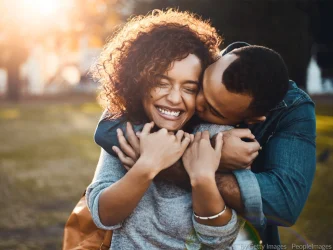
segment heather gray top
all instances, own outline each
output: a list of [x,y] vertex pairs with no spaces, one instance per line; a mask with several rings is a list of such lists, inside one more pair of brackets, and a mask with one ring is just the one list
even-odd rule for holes
[[98,227],[108,230],[114,230],[111,247],[110,249],[199,249],[233,249],[228,247],[234,242],[243,223],[240,223],[234,210],[230,221],[227,225],[219,227],[209,226],[197,223],[193,216],[191,192],[166,181],[153,181],[141,200],[130,216],[121,223],[113,226],[105,226],[101,223],[98,212],[99,198],[104,189],[121,179],[127,172],[118,159],[102,149],[99,161],[93,181],[88,187],[86,196],[88,205],[95,223]]

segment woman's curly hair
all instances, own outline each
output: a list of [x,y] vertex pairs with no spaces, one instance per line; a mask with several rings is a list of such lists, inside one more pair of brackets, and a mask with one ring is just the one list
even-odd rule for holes
[[203,70],[217,59],[219,51],[219,46],[222,39],[208,21],[204,21],[199,17],[191,13],[171,9],[164,11],[156,10],[145,16],[138,16],[133,18],[126,23],[124,27],[116,31],[104,48],[92,72],[95,80],[99,81],[102,87],[99,97],[100,102],[114,118],[125,115],[128,120],[135,122],[143,122],[146,118],[142,103],[142,100],[156,83],[156,76],[165,72],[171,67],[173,61],[185,59],[189,54],[195,54],[201,61]]

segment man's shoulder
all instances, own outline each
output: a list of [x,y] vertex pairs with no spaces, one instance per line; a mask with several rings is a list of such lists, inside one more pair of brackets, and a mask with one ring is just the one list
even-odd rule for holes
[[314,104],[310,97],[306,92],[296,86],[298,85],[291,80],[289,84],[289,89],[283,100],[273,109],[269,113],[265,122],[260,124],[255,125],[252,129],[254,134],[259,137],[266,133],[270,134],[274,131],[279,127],[287,127],[292,124],[296,121],[300,121],[306,119],[315,119]]
[[268,118],[272,118],[274,119],[277,115],[281,115],[290,111],[304,104],[304,103],[308,103],[312,105],[314,104],[314,103],[309,95],[303,90],[299,88],[296,84],[296,83],[291,80],[289,82],[289,88],[283,100],[274,108],[270,111]]
[[286,105],[286,107],[293,107],[301,104],[305,102],[309,102],[313,103],[313,102],[309,95],[303,90],[299,88],[296,84],[296,83],[291,80],[289,82],[289,87],[288,91],[283,100],[283,101]]

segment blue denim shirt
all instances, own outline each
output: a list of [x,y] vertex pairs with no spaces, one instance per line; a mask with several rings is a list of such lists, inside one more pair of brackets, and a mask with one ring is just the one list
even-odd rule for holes
[[314,177],[316,165],[316,146],[315,142],[316,134],[316,125],[314,104],[310,98],[305,92],[298,88],[294,82],[290,81],[290,87],[283,101],[269,113],[265,122],[260,124],[255,125],[250,128],[263,148],[254,162],[251,170],[238,170],[233,172],[236,177],[239,185],[247,219],[259,230],[263,242],[267,244],[280,244],[277,226],[290,226],[295,223],[303,208],[307,199]]
[[[290,81],[290,87],[283,101],[268,113],[266,122],[250,127],[263,149],[252,165],[252,170],[238,170],[234,172],[239,185],[242,198],[245,208],[245,216],[259,232],[264,244],[276,245],[280,243],[277,226],[290,226],[294,224],[306,202],[312,183],[315,171],[316,162],[315,143],[316,132],[314,104],[308,95],[296,86],[294,82]],[[125,131],[125,123],[121,120],[111,122],[103,119],[104,113],[95,132],[95,142],[111,154],[115,154],[112,149],[113,144],[119,146],[116,133],[116,129],[120,127]],[[140,130],[143,126],[134,126],[135,130]]]

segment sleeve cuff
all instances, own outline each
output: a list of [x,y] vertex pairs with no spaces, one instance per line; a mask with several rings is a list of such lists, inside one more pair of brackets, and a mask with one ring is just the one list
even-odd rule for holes
[[260,189],[259,184],[256,178],[254,173],[250,170],[234,170],[233,173],[237,180],[238,184],[240,188],[241,197],[245,208],[245,218],[250,222],[256,227],[263,227],[266,222],[265,214],[264,216]]
[[[93,185],[92,185],[87,188],[87,191],[86,196],[88,208],[90,209],[91,215],[94,222],[97,227],[106,230],[114,230],[120,228],[122,225],[122,223],[119,223],[115,225],[111,226],[104,226],[100,220],[99,211],[99,198],[103,191],[107,186],[102,190],[94,197],[91,197],[91,192],[92,192]],[[91,198],[94,200],[92,202]]]

